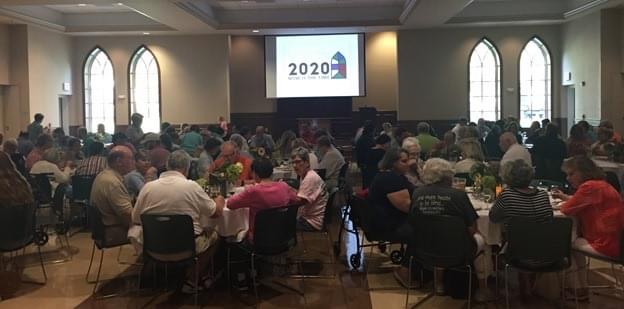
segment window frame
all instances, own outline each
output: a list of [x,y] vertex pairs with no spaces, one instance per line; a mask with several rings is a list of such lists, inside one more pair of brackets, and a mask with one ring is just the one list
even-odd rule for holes
[[[518,56],[517,65],[518,73],[517,77],[518,85],[517,89],[518,109],[518,113],[517,118],[520,126],[522,119],[522,112],[521,105],[522,91],[521,87],[522,83],[521,74],[521,63],[522,55],[529,43],[530,43],[534,40],[537,40],[545,50],[548,57],[550,68],[548,73],[549,77],[550,87],[545,87],[545,89],[549,89],[550,103],[548,114],[546,118],[552,121],[554,104],[553,105],[554,94],[553,69],[553,59],[551,50],[547,43],[538,35],[533,35],[522,47]],[[538,120],[541,122],[542,119]]]
[[502,119],[504,114],[503,111],[503,75],[504,69],[500,50],[494,42],[486,36],[483,36],[475,43],[470,52],[468,57],[467,66],[467,102],[468,100],[467,109],[467,119],[472,122],[476,122],[476,120],[470,119],[471,109],[471,97],[470,93],[471,87],[471,60],[474,53],[477,47],[482,43],[489,45],[495,54],[495,57],[498,61],[498,95],[499,99],[498,105],[497,120]]
[[82,85],[81,89],[82,93],[83,122],[82,120],[83,126],[91,133],[95,133],[89,131],[89,128],[87,128],[86,119],[86,85],[85,70],[89,60],[94,51],[98,50],[105,55],[110,63],[113,77],[113,119],[114,126],[111,131],[111,128],[106,128],[106,130],[110,132],[116,132],[117,120],[116,111],[117,113],[116,94],[115,69],[111,58],[104,48],[99,45],[95,45],[94,47],[90,49],[84,58],[81,73]]
[[[130,57],[128,64],[127,71],[127,80],[128,102],[128,128],[131,124],[132,106],[132,90],[131,85],[133,63],[138,53],[143,49],[144,49],[152,55],[156,64],[158,75],[158,90],[159,120],[160,118],[159,126],[163,123],[162,110],[162,87],[161,70],[160,65],[158,59],[152,50],[146,45],[142,44],[134,50]],[[157,132],[151,132],[154,133],[160,133],[160,127]]]

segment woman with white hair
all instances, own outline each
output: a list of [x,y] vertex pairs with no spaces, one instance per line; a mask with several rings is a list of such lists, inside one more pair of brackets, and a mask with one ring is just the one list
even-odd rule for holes
[[460,147],[462,158],[462,160],[456,163],[454,167],[456,173],[469,173],[473,165],[480,162],[483,162],[485,158],[482,151],[481,146],[478,142],[474,141],[472,142],[468,142],[460,143],[459,147]]
[[62,166],[61,163],[63,155],[61,151],[57,148],[50,148],[44,152],[43,159],[35,163],[31,169],[29,174],[52,174],[54,179],[50,182],[52,187],[52,192],[54,192],[59,184],[65,184],[69,183],[71,179],[72,170],[69,166],[65,166],[61,171]]
[[405,174],[408,169],[408,154],[406,150],[395,148],[389,148],[379,164],[380,171],[374,178],[369,188],[368,198],[373,214],[374,219],[371,223],[373,230],[381,235],[385,240],[392,240],[396,239],[396,230],[406,222],[411,202],[410,197],[413,190],[413,185],[406,179]]
[[422,182],[422,162],[420,159],[421,147],[419,141],[416,137],[408,137],[403,141],[402,148],[408,152],[408,164],[409,168],[405,175],[410,182],[416,187],[419,187],[425,184]]
[[[461,218],[464,222],[467,229],[468,235],[474,236],[466,239],[473,245],[475,255],[484,249],[485,243],[483,236],[479,232],[476,223],[478,216],[470,201],[469,197],[464,191],[456,189],[452,187],[452,182],[455,172],[451,165],[448,161],[437,158],[431,158],[425,164],[423,170],[423,179],[425,186],[414,190],[410,212],[409,216],[452,216]],[[475,266],[481,289],[476,298],[486,299],[488,296],[485,273],[486,267],[481,255],[475,262]],[[403,286],[412,285],[406,281],[408,277],[409,258],[406,258],[402,267],[398,268],[395,272],[395,277]],[[437,293],[444,293],[443,280],[437,280],[435,289]],[[408,254],[412,254],[409,247]]]

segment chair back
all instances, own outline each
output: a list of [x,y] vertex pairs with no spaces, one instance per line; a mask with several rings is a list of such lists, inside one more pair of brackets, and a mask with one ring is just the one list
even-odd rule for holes
[[326,173],[326,169],[314,169],[314,170],[319,176],[322,180],[327,180],[325,179]]
[[374,211],[368,200],[364,198],[360,197],[356,195],[352,195],[349,202],[350,208],[350,218],[353,224],[354,228],[358,228],[362,230],[366,238],[370,241],[385,241],[391,239],[384,239],[384,236],[379,233],[373,226],[374,215]]
[[605,171],[605,181],[611,185],[617,192],[621,192],[621,185],[619,179],[619,178],[615,172],[611,171]]
[[409,221],[413,229],[413,234],[410,240],[415,249],[415,259],[424,265],[447,268],[466,265],[472,261],[475,255],[476,247],[473,237],[469,233],[463,219],[455,216],[437,215],[414,215],[410,214]]
[[72,190],[73,200],[78,201],[89,201],[90,199],[91,189],[96,176],[93,175],[74,175],[71,180],[72,186]]
[[48,204],[52,203],[52,188],[49,177],[53,174],[31,174],[31,187],[32,187],[35,200],[40,204]]
[[8,252],[17,250],[26,246],[32,242],[34,237],[36,204],[31,204],[11,206],[7,205],[0,205],[0,252]]
[[532,265],[546,265],[556,263],[561,263],[562,267],[567,268],[570,264],[571,239],[572,221],[570,218],[557,217],[548,222],[536,222],[522,218],[511,218],[507,227],[507,248],[505,253],[506,259],[510,264],[526,264],[527,260]]
[[263,255],[276,255],[286,252],[297,244],[296,229],[296,218],[298,209],[300,205],[292,205],[290,206],[277,208],[265,209],[258,212],[255,217],[254,246],[254,251]]
[[[158,215],[142,214],[141,219],[143,230],[143,251],[145,255],[156,261],[175,262],[179,262],[191,259],[196,256],[195,245],[195,236],[192,218],[187,215]],[[176,256],[176,260],[163,259],[163,256],[172,256]]]

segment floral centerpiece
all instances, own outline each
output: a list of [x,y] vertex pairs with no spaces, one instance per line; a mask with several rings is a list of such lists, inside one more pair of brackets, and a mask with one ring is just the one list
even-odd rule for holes
[[209,179],[201,178],[197,179],[196,181],[205,191],[208,186],[217,186],[220,188],[220,192],[222,196],[226,196],[226,194],[231,190],[229,190],[233,185],[239,179],[243,169],[242,163],[238,162],[233,164],[226,164],[217,169],[211,173]]
[[497,184],[497,180],[495,175],[491,168],[483,163],[482,162],[478,162],[471,167],[470,176],[474,183],[474,188],[475,192],[484,194],[493,197],[495,194]]

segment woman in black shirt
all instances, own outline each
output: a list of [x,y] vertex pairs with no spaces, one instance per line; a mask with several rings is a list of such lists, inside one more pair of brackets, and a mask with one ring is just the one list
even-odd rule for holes
[[375,139],[375,146],[371,148],[365,153],[366,157],[363,162],[364,166],[362,170],[363,184],[363,188],[368,188],[375,176],[379,171],[379,162],[381,161],[390,145],[391,139],[387,134],[382,134]]

